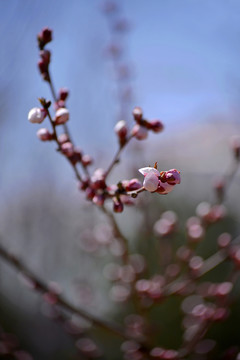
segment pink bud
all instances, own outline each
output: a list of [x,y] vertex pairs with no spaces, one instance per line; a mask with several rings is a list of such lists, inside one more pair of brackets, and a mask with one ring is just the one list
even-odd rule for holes
[[42,128],[38,130],[37,133],[37,137],[42,141],[49,141],[53,139],[53,138],[52,134],[47,130],[49,129],[43,128]]
[[115,12],[118,8],[117,4],[116,3],[116,2],[109,0],[108,0],[104,2],[102,6],[103,11],[107,14],[110,13]]
[[136,107],[133,109],[133,113],[132,111],[135,121],[136,121],[138,122],[142,120],[143,112],[141,108],[142,107]]
[[51,52],[48,50],[44,50],[40,51],[40,56],[42,60],[46,65],[47,66],[49,65],[51,58]]
[[88,200],[92,200],[95,195],[95,192],[91,187],[87,187],[85,191],[86,195],[86,197]]
[[128,132],[125,120],[120,120],[115,126],[114,130],[116,134],[117,134],[120,139],[125,139],[127,135],[127,131]]
[[143,140],[147,138],[148,136],[148,132],[147,128],[142,126],[138,124],[135,124],[132,130],[132,135],[136,137],[139,140]]
[[96,190],[99,189],[104,189],[106,187],[105,178],[105,171],[102,169],[100,168],[95,170],[93,176],[91,178],[92,188]]
[[61,146],[61,149],[62,153],[66,155],[68,157],[70,157],[74,155],[74,147],[72,143],[70,142],[65,142],[67,143],[63,143]]
[[175,169],[170,169],[172,170],[169,170],[165,172],[165,176],[164,177],[167,182],[167,183],[172,184],[170,185],[180,184],[181,180],[180,176],[180,172]]
[[47,43],[51,42],[52,38],[52,30],[46,27],[42,29],[42,30],[38,35],[38,39],[40,48],[42,49]]
[[131,191],[138,190],[142,186],[138,179],[134,178],[126,182],[125,187],[126,191]]
[[55,118],[55,123],[56,125],[60,125],[66,123],[69,119],[69,111],[65,108],[60,108],[56,111]]
[[231,139],[231,146],[233,150],[235,158],[238,160],[239,160],[240,156],[240,136],[233,136]]
[[28,114],[28,120],[32,123],[42,123],[45,118],[47,114],[45,109],[34,107],[36,108],[31,109]]
[[82,161],[82,165],[85,167],[91,165],[93,161],[91,157],[89,156],[91,155],[86,155],[88,154],[84,155],[83,154],[81,161]]
[[113,200],[113,211],[119,213],[121,213],[123,211],[124,207],[121,201],[116,198],[114,199]]
[[59,100],[61,100],[65,101],[69,95],[69,90],[65,88],[61,88],[59,91]]
[[96,204],[98,206],[103,206],[105,199],[104,195],[100,194],[96,194],[93,198],[92,200],[94,204]]
[[162,132],[164,128],[164,127],[161,121],[157,120],[153,120],[149,122],[148,123],[149,129],[156,133]]
[[69,141],[69,138],[67,134],[63,133],[64,134],[60,134],[58,137],[58,141],[61,145],[62,144]]

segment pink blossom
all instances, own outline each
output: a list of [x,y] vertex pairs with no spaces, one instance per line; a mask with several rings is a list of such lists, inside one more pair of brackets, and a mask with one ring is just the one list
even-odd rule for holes
[[148,132],[147,128],[138,124],[135,124],[132,130],[132,135],[136,137],[139,140],[143,140],[147,138],[148,136]]
[[160,194],[167,194],[172,191],[175,185],[175,184],[180,183],[180,176],[178,171],[174,169],[165,172],[161,172],[161,173],[156,169],[152,167],[147,167],[139,169],[139,172],[144,175],[144,180],[143,185],[146,190],[151,192],[155,192],[155,191]]

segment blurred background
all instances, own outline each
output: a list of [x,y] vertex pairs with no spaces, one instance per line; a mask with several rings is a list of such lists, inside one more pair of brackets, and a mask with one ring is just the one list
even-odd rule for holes
[[[28,110],[38,105],[38,97],[52,98],[48,86],[41,78],[37,67],[38,53],[36,37],[42,28],[47,26],[53,29],[53,41],[46,47],[52,51],[51,72],[55,88],[66,87],[70,90],[68,105],[70,116],[69,127],[77,145],[96,159],[93,168],[106,167],[117,148],[117,141],[113,130],[115,122],[124,117],[130,128],[133,124],[131,111],[134,106],[141,106],[147,119],[162,119],[166,130],[160,135],[151,134],[145,142],[134,141],[122,155],[122,164],[112,173],[111,181],[115,182],[125,178],[138,177],[137,168],[158,163],[161,170],[176,168],[182,172],[182,183],[173,194],[154,200],[150,221],[152,225],[163,210],[176,209],[184,220],[193,213],[198,202],[208,199],[214,200],[212,193],[212,182],[215,176],[227,172],[232,157],[229,145],[230,136],[240,134],[239,114],[240,80],[239,66],[240,4],[238,0],[192,1],[188,0],[116,1],[118,9],[115,15],[105,15],[102,1],[74,0],[70,1],[26,0],[0,0],[0,160],[1,164],[0,183],[0,242],[9,250],[20,257],[36,273],[42,278],[60,283],[64,296],[76,304],[84,306],[91,304],[91,312],[105,316],[116,312],[110,300],[105,297],[110,285],[102,277],[102,269],[110,257],[106,248],[90,246],[87,241],[94,230],[97,235],[106,222],[78,191],[72,170],[50,143],[41,143],[36,136],[37,126],[30,124],[27,119]],[[40,313],[51,316],[44,307],[39,296],[28,291],[19,282],[15,272],[0,260],[0,322],[6,331],[16,333],[22,346],[34,354],[34,359],[77,359],[73,343],[62,328]],[[133,250],[144,215],[136,206],[117,217],[130,239]],[[231,205],[227,227],[235,233],[239,230],[239,181],[238,174],[228,195],[227,205]],[[113,54],[120,50],[120,59]]]

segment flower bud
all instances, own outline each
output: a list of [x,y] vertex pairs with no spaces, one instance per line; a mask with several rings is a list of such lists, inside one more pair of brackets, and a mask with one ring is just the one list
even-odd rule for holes
[[135,121],[138,122],[142,120],[143,113],[141,107],[136,107],[133,109],[133,113],[132,111]]
[[231,139],[231,146],[234,153],[235,159],[238,160],[240,159],[240,137],[238,136],[233,136]]
[[36,108],[31,109],[28,114],[28,120],[32,123],[42,123],[45,118],[47,114],[45,109],[34,107]]
[[53,139],[53,135],[49,132],[49,130],[45,128],[42,128],[38,130],[37,133],[37,137],[42,141],[49,141]]
[[61,149],[62,153],[66,155],[68,157],[70,157],[74,155],[74,147],[72,143],[70,142],[65,142],[67,143],[63,143],[61,146]]
[[103,169],[99,168],[94,171],[94,173],[91,178],[92,188],[96,190],[99,189],[104,189],[106,187],[105,178],[105,173]]
[[59,91],[59,100],[65,101],[69,95],[69,90],[66,88],[61,88]]
[[116,198],[114,198],[113,201],[113,211],[119,213],[121,213],[123,211],[124,207],[121,201]]
[[56,111],[55,118],[55,124],[58,125],[65,124],[69,119],[69,111],[65,108],[60,108]]
[[52,38],[52,30],[46,27],[44,28],[43,28],[41,32],[38,35],[39,48],[42,49],[43,49],[46,44],[50,42],[51,42]]
[[162,122],[158,120],[155,120],[148,122],[148,128],[154,132],[157,133],[162,132],[164,128],[164,126]]
[[138,179],[134,178],[130,180],[126,182],[126,183],[125,187],[126,191],[131,191],[138,190],[142,186]]
[[132,130],[132,135],[138,139],[139,140],[143,140],[147,138],[148,136],[148,132],[147,128],[142,126],[138,124],[135,124]]
[[125,120],[121,120],[118,122],[117,123],[114,128],[115,133],[116,133],[120,140],[122,140],[126,138],[128,130],[127,129],[126,122]]
[[164,180],[169,184],[173,185],[180,184],[181,180],[180,176],[180,172],[175,169],[172,169],[165,172],[163,172],[160,174],[163,179],[163,180],[161,179],[162,182]]
[[100,194],[96,194],[96,196],[95,194],[92,200],[95,205],[99,206],[103,206],[105,199],[104,195]]
[[40,51],[40,56],[42,60],[46,65],[46,66],[49,65],[51,58],[51,52],[48,50],[44,50]]
[[81,161],[83,166],[85,167],[91,165],[93,161],[91,157],[92,156],[85,154],[87,155],[83,155]]
[[63,133],[64,134],[60,134],[58,137],[58,141],[61,145],[62,144],[69,141],[69,138],[67,134]]

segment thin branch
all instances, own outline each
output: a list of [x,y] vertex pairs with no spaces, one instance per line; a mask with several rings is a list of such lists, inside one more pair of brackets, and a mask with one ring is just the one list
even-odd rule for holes
[[134,136],[130,135],[124,144],[125,145],[119,146],[119,148],[112,160],[108,168],[105,173],[105,179],[106,179],[108,175],[109,175],[113,168],[118,162],[119,164],[120,159],[120,155],[122,151],[132,138]]

